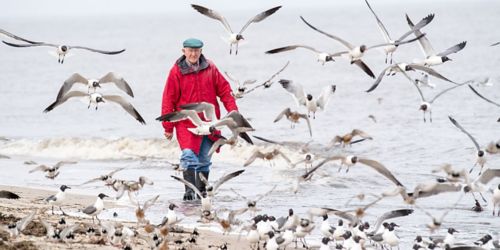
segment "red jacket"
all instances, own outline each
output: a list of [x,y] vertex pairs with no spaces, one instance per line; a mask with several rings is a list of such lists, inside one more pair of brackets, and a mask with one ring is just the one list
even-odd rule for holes
[[[201,55],[199,63],[199,67],[197,71],[188,65],[184,56],[178,59],[175,64],[171,69],[164,88],[162,103],[162,115],[179,110],[181,105],[196,102],[206,102],[214,104],[217,118],[220,118],[220,109],[217,97],[221,100],[227,112],[237,110],[236,102],[231,93],[231,87],[212,62],[207,60]],[[195,127],[189,119],[174,123],[168,122],[162,122],[165,132],[172,133],[175,126],[177,139],[181,149],[191,149],[198,155],[202,140],[202,136],[195,135],[186,129]],[[218,139],[213,136],[209,136],[214,141]],[[200,118],[204,119],[203,114]]]

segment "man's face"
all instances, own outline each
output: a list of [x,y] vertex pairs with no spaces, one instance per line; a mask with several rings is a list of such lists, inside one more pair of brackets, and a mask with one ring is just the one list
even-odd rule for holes
[[196,64],[201,56],[202,50],[201,48],[191,48],[185,47],[187,48],[183,48],[182,51],[187,60],[192,64]]

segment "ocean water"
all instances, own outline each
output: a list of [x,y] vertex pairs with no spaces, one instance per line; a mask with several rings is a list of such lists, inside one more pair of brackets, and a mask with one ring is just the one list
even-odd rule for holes
[[[159,222],[166,213],[169,202],[178,202],[183,192],[183,186],[169,177],[177,174],[165,161],[176,162],[180,154],[177,143],[164,140],[162,125],[154,120],[160,113],[162,92],[169,69],[181,54],[181,42],[188,37],[198,37],[205,42],[204,55],[215,62],[221,72],[227,71],[242,80],[253,79],[263,82],[290,60],[290,64],[277,79],[289,79],[302,84],[307,92],[317,95],[326,84],[335,84],[337,89],[324,112],[319,112],[312,121],[313,137],[309,138],[306,125],[302,123],[291,129],[287,121],[271,122],[286,107],[304,111],[278,83],[265,90],[260,89],[237,101],[239,108],[256,130],[253,134],[279,141],[306,142],[312,139],[315,150],[323,155],[336,154],[354,154],[382,162],[408,188],[434,180],[431,170],[447,162],[458,168],[470,168],[475,160],[475,149],[471,141],[450,123],[447,116],[451,115],[475,137],[481,145],[500,139],[499,109],[478,98],[466,87],[456,89],[438,99],[433,106],[433,123],[424,123],[419,109],[420,98],[415,88],[401,75],[386,77],[376,91],[365,93],[374,81],[356,67],[341,59],[321,65],[309,51],[299,50],[268,56],[263,51],[291,44],[302,44],[333,52],[345,49],[340,44],[310,29],[299,18],[300,14],[316,27],[355,43],[377,44],[383,41],[373,17],[363,2],[313,5],[306,8],[283,8],[264,22],[250,25],[244,34],[247,41],[241,46],[237,56],[229,55],[229,47],[221,38],[225,32],[220,24],[186,7],[183,11],[150,14],[31,17],[25,18],[0,17],[1,28],[29,39],[54,43],[61,42],[107,50],[128,49],[121,55],[109,56],[78,50],[61,65],[48,52],[48,48],[15,48],[0,45],[0,135],[11,140],[0,142],[0,154],[7,155],[12,159],[0,159],[0,184],[54,189],[63,184],[73,186],[122,166],[127,168],[116,174],[116,178],[137,179],[141,174],[156,182],[140,191],[140,201],[160,193],[160,202],[148,213],[152,221]],[[488,46],[500,40],[500,33],[497,29],[499,3],[494,1],[445,1],[373,2],[372,6],[394,38],[408,30],[404,16],[407,12],[415,22],[430,13],[436,13],[434,21],[423,30],[438,52],[462,41],[468,41],[465,50],[449,56],[454,60],[434,68],[439,72],[457,82],[489,76],[495,84],[490,87],[477,87],[478,91],[493,100],[500,101],[499,75],[500,47]],[[304,168],[290,169],[283,160],[276,160],[273,165],[257,159],[242,175],[223,185],[214,202],[216,208],[236,209],[246,204],[228,190],[232,189],[249,196],[265,192],[277,185],[276,190],[258,204],[264,213],[285,217],[288,208],[293,208],[302,216],[311,207],[329,207],[348,210],[367,203],[371,200],[347,202],[355,195],[361,193],[378,193],[392,189],[392,184],[372,170],[362,166],[354,166],[346,173],[333,164],[326,165],[294,195],[291,186]],[[118,106],[104,105],[97,110],[87,108],[86,104],[72,100],[48,113],[41,112],[53,102],[62,83],[75,71],[87,77],[98,78],[111,71],[116,72],[129,82],[136,96],[128,99],[146,120],[147,125],[141,125]],[[497,235],[500,219],[491,215],[490,193],[485,193],[489,205],[483,213],[472,212],[473,198],[467,194],[445,218],[440,235],[450,226],[458,230],[457,238],[469,242],[489,232]],[[241,169],[253,150],[252,146],[243,144],[232,149],[226,148],[214,157],[210,179],[214,180],[226,173]],[[398,229],[403,249],[407,250],[416,234],[430,235],[425,226],[432,219],[417,209],[410,217],[393,220],[402,225]],[[328,152],[320,149],[336,135],[346,133],[355,128],[362,129],[375,139],[343,149],[338,148]],[[33,167],[22,164],[26,159],[48,164],[63,160],[77,160],[79,164],[62,167],[60,176],[53,180],[44,179],[41,173],[27,173]],[[460,194],[450,193],[419,200],[418,204],[437,217],[453,205]],[[270,6],[263,4],[254,8],[223,12],[236,31],[251,17]],[[386,199],[368,210],[366,218],[370,222],[386,211],[408,207],[397,197]],[[416,43],[400,47],[394,56],[395,61],[408,62],[423,56]],[[385,68],[383,52],[367,51],[364,59],[376,75]],[[71,192],[96,195],[100,192],[113,193],[99,183],[72,188]],[[433,78],[436,89],[424,89],[424,95],[431,97],[451,84]],[[133,219],[133,207],[117,209],[122,219]],[[498,168],[500,163],[499,155],[488,155],[487,167]],[[294,162],[304,157],[297,150],[283,149]],[[121,93],[111,86],[104,86],[102,93]],[[186,224],[195,222],[196,218],[192,216],[185,219]],[[105,211],[101,217],[111,217],[113,211]],[[319,230],[310,237],[319,239]],[[500,181],[495,179],[490,184],[495,187]],[[209,7],[217,9],[217,3],[210,3]],[[367,115],[375,115],[376,124]],[[256,145],[266,145],[255,139]]]

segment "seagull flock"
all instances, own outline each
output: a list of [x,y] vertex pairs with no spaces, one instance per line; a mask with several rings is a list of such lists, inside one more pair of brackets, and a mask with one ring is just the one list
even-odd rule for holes
[[[473,137],[474,133],[449,114],[450,129],[456,128],[470,139],[476,149],[476,161],[471,169],[456,169],[448,163],[432,171],[434,175],[445,174],[411,188],[392,170],[381,162],[358,155],[347,153],[354,144],[368,140],[373,141],[378,139],[357,128],[346,134],[336,136],[320,150],[312,150],[309,142],[293,142],[277,141],[253,135],[268,146],[255,145],[248,133],[258,132],[239,111],[233,111],[221,118],[216,117],[214,105],[204,102],[182,105],[179,111],[161,115],[155,120],[175,122],[188,119],[195,125],[188,130],[197,135],[213,135],[220,138],[209,151],[211,155],[225,145],[253,147],[252,154],[241,164],[244,168],[224,175],[214,182],[210,182],[200,175],[207,187],[203,193],[187,181],[174,175],[170,178],[192,188],[199,197],[200,206],[196,213],[202,223],[212,223],[220,225],[224,233],[244,234],[252,249],[283,249],[295,246],[310,247],[306,239],[315,231],[321,234],[320,249],[345,249],[349,250],[398,248],[401,241],[396,232],[401,226],[390,220],[421,212],[429,217],[427,228],[432,233],[446,226],[446,217],[463,197],[472,196],[475,206],[471,210],[480,211],[484,209],[478,200],[477,195],[486,203],[489,198],[492,204],[492,219],[497,221],[500,214],[500,184],[492,185],[500,176],[500,170],[489,165],[487,159],[500,154],[500,141],[481,144]],[[263,51],[263,55],[287,52],[300,48],[311,51],[320,64],[333,64],[344,59],[357,66],[374,81],[366,92],[374,92],[384,79],[400,73],[413,85],[421,100],[419,108],[423,113],[423,122],[432,122],[431,107],[439,97],[465,85],[478,97],[495,107],[500,107],[500,100],[493,100],[473,87],[474,80],[458,82],[436,71],[433,67],[444,63],[451,64],[451,55],[465,49],[467,41],[460,42],[437,54],[424,30],[435,18],[434,14],[427,15],[415,24],[407,14],[403,20],[408,26],[408,30],[394,40],[368,0],[363,0],[382,34],[383,42],[373,45],[355,44],[333,33],[334,27],[318,27],[313,24],[314,18],[297,17],[311,30],[342,44],[343,50],[328,52],[303,44],[288,45]],[[351,168],[365,167],[387,181],[388,190],[375,194],[361,194],[356,197],[363,201],[369,195],[375,198],[366,205],[349,210],[324,207],[311,207],[306,214],[297,215],[291,207],[286,215],[274,216],[262,213],[256,204],[277,190],[277,185],[268,191],[248,198],[231,189],[234,194],[245,201],[246,205],[234,210],[217,207],[217,193],[223,184],[239,176],[245,176],[245,170],[258,160],[268,161],[272,167],[281,163],[280,157],[290,169],[305,165],[304,171],[296,177],[290,195],[300,192],[300,187],[311,180],[320,168],[338,166],[338,174],[347,174]],[[95,182],[101,182],[115,192],[115,196],[99,193],[95,202],[77,212],[92,217],[92,224],[77,223],[61,227],[39,219],[45,228],[47,240],[71,243],[77,231],[83,229],[88,237],[97,233],[105,244],[125,249],[134,249],[139,240],[150,249],[168,249],[168,234],[183,219],[176,210],[181,204],[170,203],[166,215],[160,224],[152,224],[146,215],[147,209],[154,206],[160,194],[144,202],[137,201],[137,192],[154,182],[143,175],[136,180],[121,180],[113,176],[126,168],[120,168],[82,183],[80,187]],[[60,88],[55,101],[43,111],[47,113],[72,98],[83,98],[88,104],[88,108],[109,102],[116,103],[142,124],[147,124],[140,114],[123,96],[103,94],[96,91],[104,84],[111,83],[130,97],[135,98],[132,89],[125,79],[112,71],[97,79],[87,78],[77,73],[70,76]],[[307,124],[310,136],[314,135],[310,124],[321,117],[319,110],[326,114],[328,104],[338,88],[336,84],[329,84],[315,97],[307,91],[307,87],[288,79],[279,79],[279,83],[286,93],[292,95],[299,109],[306,109],[306,114],[287,107],[276,115],[275,123],[286,117],[292,129],[304,119]],[[464,242],[456,237],[458,230],[448,227],[446,235],[426,238],[416,234],[412,250],[433,249],[500,249],[498,232],[492,232],[473,242]],[[277,13],[283,6],[273,7],[254,16],[238,32],[234,32],[225,17],[216,11],[200,5],[192,4],[193,9],[205,16],[220,22],[229,35],[225,39],[230,45],[229,54],[238,55],[239,43],[245,39],[242,34],[251,24],[260,22]],[[136,210],[137,227],[130,227],[107,221],[102,221],[97,217],[105,208],[104,199],[120,199],[126,191]],[[107,55],[121,54],[125,49],[108,51],[86,47],[29,40],[0,29],[0,34],[17,42],[3,41],[5,45],[17,48],[38,47],[42,46],[55,48],[59,63],[63,65],[65,57],[71,49],[81,49]],[[288,67],[289,62],[260,84],[254,78],[241,82],[230,73],[224,72],[230,81],[237,84],[232,93],[238,101],[260,87],[264,90],[272,86],[276,77]],[[430,213],[417,201],[422,198],[436,196],[448,192],[457,193],[457,202],[438,217]],[[387,211],[371,224],[363,218],[369,209],[385,198],[399,196],[405,209]],[[363,59],[364,54],[376,48],[384,49],[386,66],[377,76]],[[396,62],[392,56],[398,48],[417,43],[422,50],[424,57],[405,62]],[[36,209],[17,222],[1,227],[13,238],[17,237],[40,212]],[[61,185],[58,192],[43,200],[55,215],[54,206],[58,207],[62,215],[68,215],[62,209],[69,186]],[[73,161],[61,161],[52,166],[40,165],[28,172],[44,171],[46,179],[58,178],[62,165],[78,164]],[[422,87],[436,87],[429,83],[430,76],[450,85],[430,98],[423,94]],[[196,229],[189,240],[177,249],[189,249],[195,241]],[[295,163],[287,154],[291,150],[305,156]],[[248,212],[252,215],[250,221],[237,218]],[[234,247],[224,244],[208,248],[226,249]],[[87,91],[73,90],[75,86],[85,86]],[[339,219],[333,225],[328,219],[334,216]],[[341,153],[331,154],[331,148],[338,148]],[[412,71],[422,73],[419,77],[412,76]],[[229,136],[225,137],[221,131],[228,130]],[[476,165],[480,170],[473,174]],[[369,116],[376,123],[375,116]],[[168,163],[177,167],[178,163]]]

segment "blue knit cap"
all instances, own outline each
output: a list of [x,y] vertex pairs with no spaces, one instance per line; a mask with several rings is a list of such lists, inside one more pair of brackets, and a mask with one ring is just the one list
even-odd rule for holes
[[183,47],[194,48],[202,48],[203,46],[203,42],[201,40],[194,38],[188,38],[190,39],[186,39],[183,43]]

